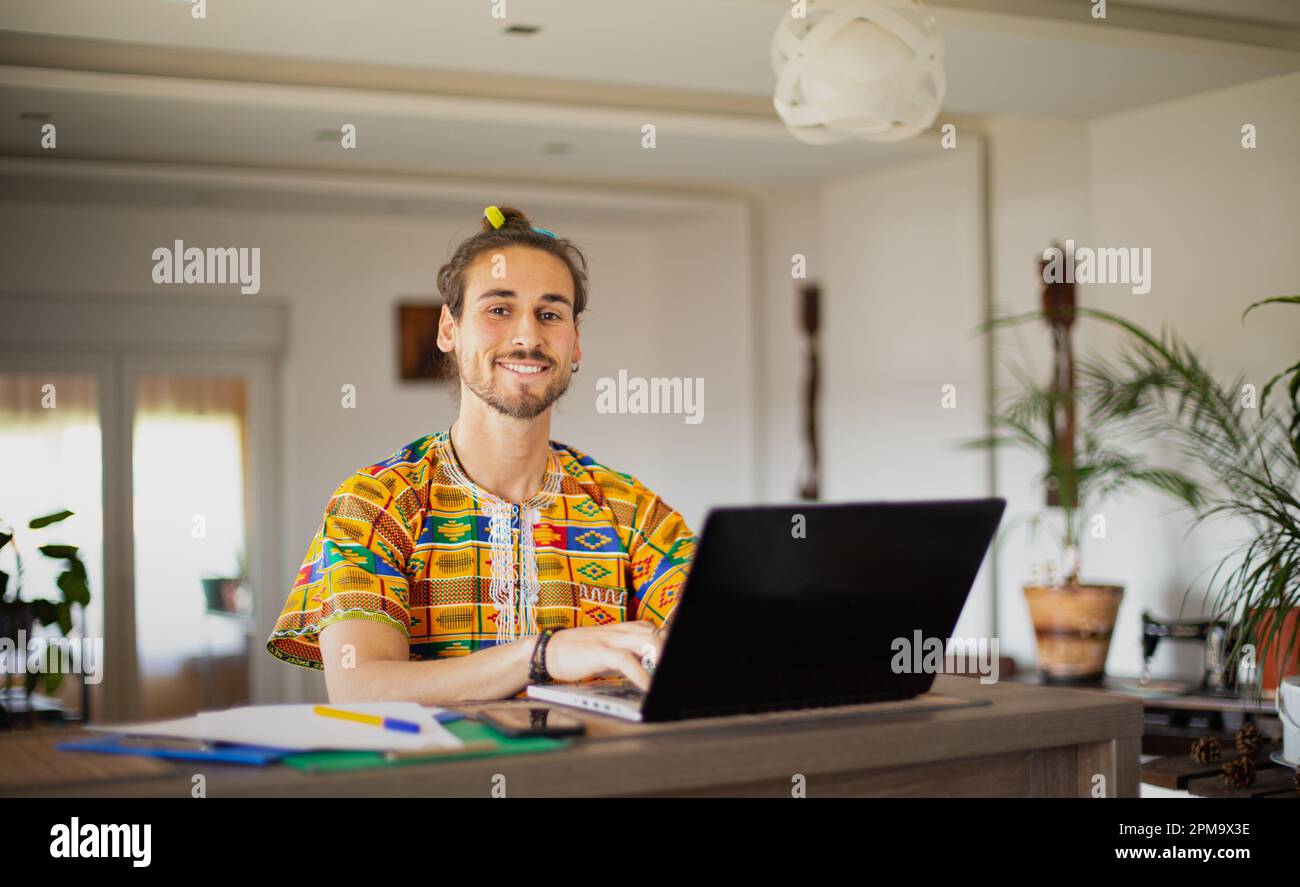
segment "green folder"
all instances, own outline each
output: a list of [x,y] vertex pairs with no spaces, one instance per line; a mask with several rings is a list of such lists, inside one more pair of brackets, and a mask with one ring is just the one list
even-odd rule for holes
[[470,746],[460,751],[445,752],[427,756],[388,759],[383,751],[327,751],[298,753],[285,756],[280,762],[304,772],[337,772],[383,766],[399,766],[503,755],[551,751],[568,746],[570,740],[550,737],[510,737],[501,735],[486,725],[467,718],[445,724],[446,729]]

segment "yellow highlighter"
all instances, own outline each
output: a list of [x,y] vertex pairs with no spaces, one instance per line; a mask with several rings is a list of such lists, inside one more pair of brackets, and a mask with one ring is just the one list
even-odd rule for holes
[[313,712],[319,715],[368,724],[402,732],[417,733],[421,732],[421,725],[415,722],[354,712],[318,705],[313,708]]

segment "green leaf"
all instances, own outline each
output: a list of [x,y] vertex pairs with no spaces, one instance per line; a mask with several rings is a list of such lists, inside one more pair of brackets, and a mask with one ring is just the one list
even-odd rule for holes
[[49,625],[57,622],[57,609],[54,602],[44,598],[30,601],[31,609],[34,621],[42,625]]
[[959,448],[966,449],[989,449],[1011,444],[1018,444],[1020,441],[1016,438],[999,435],[991,435],[989,436],[963,441],[958,444]]
[[74,556],[67,559],[68,565],[67,570],[75,575],[85,579],[87,575],[84,564],[78,557]]
[[64,675],[58,671],[51,671],[43,674],[44,681],[45,693],[52,696],[57,690],[61,684]]
[[1285,296],[1273,297],[1258,301],[1252,304],[1243,312],[1242,319],[1244,320],[1247,315],[1256,308],[1269,304],[1285,303],[1300,304],[1300,295],[1289,295]]
[[1132,472],[1133,479],[1180,500],[1192,508],[1199,507],[1203,498],[1199,485],[1195,481],[1176,471],[1164,469],[1140,469]]
[[34,519],[29,524],[30,529],[40,529],[55,523],[60,522],[75,514],[71,511],[65,510]]
[[0,548],[2,548],[6,545],[11,541],[13,537],[13,533],[4,532],[0,532]]
[[1295,398],[1294,390],[1296,385],[1300,383],[1300,362],[1297,363],[1280,373],[1271,378],[1266,384],[1263,389],[1260,398],[1260,403],[1261,407],[1264,405],[1272,388],[1280,381],[1290,375],[1295,374],[1291,382],[1289,392],[1293,401]]
[[69,545],[46,545],[38,547],[40,551],[47,556],[56,559],[67,559],[77,556],[78,547]]
[[63,635],[66,636],[72,631],[72,619],[70,607],[67,602],[59,602],[56,606],[56,616],[57,622]]
[[9,578],[10,578],[8,573],[4,571],[0,571],[0,601],[4,600],[8,584]]
[[85,577],[77,575],[71,571],[66,571],[58,577],[57,586],[63,591],[65,603],[83,606],[89,605],[90,594]]

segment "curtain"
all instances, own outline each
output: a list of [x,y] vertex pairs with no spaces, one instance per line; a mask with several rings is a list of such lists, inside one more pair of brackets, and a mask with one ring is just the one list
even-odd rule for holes
[[56,373],[0,373],[0,428],[15,429],[21,427],[65,425],[87,420],[98,422],[97,407],[98,401],[97,382],[92,374]]

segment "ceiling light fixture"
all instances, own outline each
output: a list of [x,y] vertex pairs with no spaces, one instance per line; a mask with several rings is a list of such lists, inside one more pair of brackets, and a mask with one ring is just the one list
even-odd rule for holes
[[917,0],[806,0],[805,14],[796,18],[797,6],[783,15],[771,41],[771,60],[777,79],[773,102],[778,115],[797,139],[810,144],[825,144],[853,139],[893,143],[912,137],[929,128],[938,115],[947,86],[942,60],[944,45],[936,20]]

